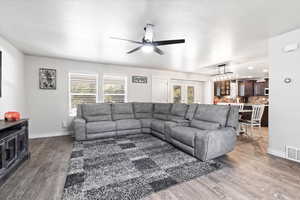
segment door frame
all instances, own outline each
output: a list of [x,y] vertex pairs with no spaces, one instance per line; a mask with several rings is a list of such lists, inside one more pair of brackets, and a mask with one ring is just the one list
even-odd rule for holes
[[196,103],[199,99],[200,101],[200,94],[197,93],[201,93],[201,82],[188,80],[183,80],[171,79],[170,84],[170,102],[174,103],[174,94],[173,87],[176,86],[181,86],[181,103],[187,103],[187,90],[188,86],[193,86],[194,88],[194,103]]

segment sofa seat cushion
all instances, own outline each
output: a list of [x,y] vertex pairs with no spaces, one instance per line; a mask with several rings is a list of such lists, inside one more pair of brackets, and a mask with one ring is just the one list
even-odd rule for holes
[[152,129],[158,132],[163,133],[164,133],[165,125],[165,121],[161,120],[153,119],[151,123],[151,129]]
[[151,128],[151,124],[153,120],[154,119],[151,118],[147,119],[140,119],[141,124],[142,128]]
[[116,122],[112,121],[100,121],[98,122],[88,122],[86,125],[86,129],[88,134],[91,133],[96,133],[107,132],[116,131]]
[[190,121],[183,119],[173,119],[170,121],[177,123],[179,125],[185,126],[189,126],[190,122]]
[[222,126],[218,123],[214,122],[210,122],[199,120],[194,120],[196,119],[192,120],[191,124],[191,128],[192,127],[204,130],[215,130],[220,128]]
[[171,138],[176,140],[182,143],[191,147],[194,147],[195,140],[195,134],[201,130],[194,128],[190,127],[178,126],[174,126],[176,127],[171,127],[171,131],[170,134]]
[[153,118],[158,120],[162,120],[167,121],[169,119],[169,115],[165,114],[153,114]]
[[116,122],[117,130],[126,130],[137,129],[141,129],[141,122],[139,120],[133,119],[126,119],[122,120],[117,120]]

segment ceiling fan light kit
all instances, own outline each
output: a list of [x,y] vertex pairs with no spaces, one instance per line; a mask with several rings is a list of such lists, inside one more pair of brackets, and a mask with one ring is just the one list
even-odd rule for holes
[[149,53],[153,52],[154,48],[152,45],[145,45],[142,47],[142,51],[145,53]]
[[167,40],[157,41],[153,41],[154,33],[153,29],[154,25],[152,24],[146,24],[146,26],[144,28],[145,33],[143,39],[142,37],[142,41],[138,41],[126,39],[115,37],[111,37],[111,39],[121,40],[124,41],[137,44],[139,44],[142,46],[138,46],[138,47],[127,52],[127,54],[130,54],[139,50],[142,49],[143,52],[148,53],[154,52],[160,55],[164,55],[164,52],[160,49],[157,47],[159,46],[176,44],[185,43],[185,39]]

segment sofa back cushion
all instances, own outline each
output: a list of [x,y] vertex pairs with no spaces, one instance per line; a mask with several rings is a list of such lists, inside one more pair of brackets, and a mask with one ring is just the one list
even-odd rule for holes
[[229,106],[213,105],[199,104],[193,120],[198,120],[202,121],[219,123],[221,127],[225,127],[227,120],[228,115],[230,107]]
[[81,112],[82,116],[87,122],[106,121],[110,121],[112,120],[111,111],[111,104],[105,103],[97,103],[93,104],[82,104],[81,107]]
[[188,107],[188,109],[185,116],[185,119],[190,120],[192,120],[197,109],[198,105],[199,104],[190,104]]
[[168,103],[155,103],[154,105],[154,109],[153,116],[155,119],[166,120],[168,120],[168,116],[169,116],[171,110],[172,104]]
[[151,103],[133,103],[134,112],[136,120],[137,119],[143,119],[152,118],[153,110],[153,104]]
[[169,117],[169,120],[175,120],[175,121],[179,120],[183,120],[186,114],[188,107],[188,105],[186,104],[173,104],[171,110]]
[[131,119],[134,119],[134,116],[132,103],[115,103],[117,104],[112,104],[112,114],[113,120]]
[[228,116],[227,124],[226,125],[227,127],[231,127],[236,129],[238,128],[239,120],[239,106],[230,106],[230,110]]

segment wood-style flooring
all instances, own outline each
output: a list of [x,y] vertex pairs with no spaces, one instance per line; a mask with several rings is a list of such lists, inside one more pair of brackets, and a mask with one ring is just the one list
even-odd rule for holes
[[[225,200],[254,200],[258,199],[265,200],[300,200],[300,164],[272,156],[266,153],[267,147],[267,140],[268,130],[263,128],[263,137],[257,137],[253,138],[246,136],[239,136],[238,144],[235,150],[221,159],[230,166],[188,182],[173,186],[166,190],[155,193],[145,198],[148,200]],[[69,136],[40,139],[34,139],[30,141],[31,155],[31,159],[23,164],[8,180],[0,189],[0,200],[60,200],[62,193],[68,166],[68,162],[72,148],[72,140]]]

